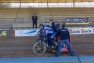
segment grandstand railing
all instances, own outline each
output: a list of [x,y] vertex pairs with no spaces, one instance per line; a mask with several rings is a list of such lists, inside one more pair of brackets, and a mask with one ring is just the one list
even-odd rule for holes
[[24,18],[0,18],[0,23],[3,22],[3,23],[7,22],[16,23],[20,23],[24,22]]
[[[13,27],[13,23],[31,23],[32,25],[32,22],[24,22],[24,18],[0,18],[0,23],[12,23],[10,24],[2,24],[4,25],[0,24],[0,30],[28,30],[33,29],[32,26],[28,27]],[[57,21],[61,24],[65,22],[65,18],[46,18],[45,17],[44,22],[41,23],[46,23],[50,24],[50,20],[52,19],[53,21]],[[87,27],[91,27],[91,25],[85,25],[87,26],[83,25],[81,26],[68,26],[71,27],[84,27],[82,28]],[[90,21],[94,21],[94,18],[90,18],[89,17]],[[42,22],[40,21],[38,21],[38,24]]]
[[62,21],[62,23],[66,21],[65,20],[64,18],[45,18],[45,23],[49,23],[51,21],[49,20],[57,21],[61,23]]
[[[33,29],[33,27],[0,27],[0,30],[29,30]],[[89,28],[93,27],[94,29],[94,27],[90,25],[88,26],[67,26],[67,28]],[[39,29],[39,28],[40,27],[36,28]],[[34,29],[36,29],[35,27]]]
[[13,24],[16,23],[24,23],[24,18],[0,18],[0,27],[13,27]]
[[2,30],[6,29],[10,29],[13,28],[13,23],[24,23],[24,18],[0,18],[0,30],[4,29]]

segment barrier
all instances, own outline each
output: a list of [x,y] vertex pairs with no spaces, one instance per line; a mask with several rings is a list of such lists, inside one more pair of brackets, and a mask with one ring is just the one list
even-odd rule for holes
[[35,36],[36,35],[38,30],[15,30],[15,36]]
[[12,30],[12,37],[15,37],[15,30]]
[[93,31],[94,33],[94,29],[93,27]]
[[[89,34],[87,33],[91,34],[89,33],[94,33],[94,28],[71,28],[73,29],[68,29],[71,35],[72,34]],[[16,36],[35,36],[39,30],[16,30],[14,31],[15,35]],[[14,35],[13,34],[13,36],[14,36]]]
[[7,36],[12,36],[12,30],[0,30],[0,36],[6,37]]
[[72,29],[69,29],[70,34],[83,34],[94,33],[94,28],[76,28]]
[[78,28],[74,29],[69,29],[70,34],[80,34],[81,30],[80,32],[80,29],[76,29]]

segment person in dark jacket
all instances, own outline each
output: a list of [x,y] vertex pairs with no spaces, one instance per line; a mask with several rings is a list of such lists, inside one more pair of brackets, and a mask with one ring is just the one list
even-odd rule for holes
[[37,28],[37,20],[38,18],[35,13],[34,13],[32,17],[33,25],[33,29],[35,24],[36,28]]
[[50,20],[51,24],[51,26],[55,32],[55,24],[53,20]]
[[55,32],[59,31],[59,25],[58,21],[55,21]]
[[61,49],[64,43],[66,44],[72,56],[74,56],[74,53],[71,47],[68,39],[70,35],[68,29],[65,28],[65,24],[63,24],[62,27],[63,28],[59,30],[60,40],[58,49],[55,55],[55,56],[59,56]]
[[58,21],[55,21],[55,29],[54,30],[56,34],[56,39],[58,37],[58,33],[60,25],[59,25]]

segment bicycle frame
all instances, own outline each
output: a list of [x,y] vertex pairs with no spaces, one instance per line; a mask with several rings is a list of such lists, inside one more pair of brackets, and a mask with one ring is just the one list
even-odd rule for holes
[[41,38],[41,41],[47,48],[48,46],[47,36],[43,35]]

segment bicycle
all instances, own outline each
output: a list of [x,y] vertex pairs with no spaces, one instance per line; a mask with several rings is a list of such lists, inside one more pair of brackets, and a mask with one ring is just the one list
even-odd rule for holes
[[[48,45],[47,36],[43,35],[39,35],[39,37],[35,39],[39,41],[38,42],[34,42],[33,51],[36,55],[41,55],[45,53],[47,49],[51,52],[52,52],[54,48],[55,47],[51,46]],[[56,45],[58,45],[57,41],[56,43],[55,41]]]

